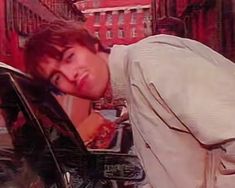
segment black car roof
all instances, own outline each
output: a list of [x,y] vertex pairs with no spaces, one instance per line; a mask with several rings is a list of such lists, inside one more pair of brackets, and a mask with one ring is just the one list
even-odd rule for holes
[[11,66],[2,62],[0,62],[0,71],[8,71],[16,73],[28,78],[30,78],[32,77],[28,74],[23,72],[18,69]]

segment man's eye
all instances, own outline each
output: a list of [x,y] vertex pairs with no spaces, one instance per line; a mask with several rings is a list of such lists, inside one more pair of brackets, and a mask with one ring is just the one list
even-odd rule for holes
[[65,62],[70,63],[71,62],[74,55],[74,53],[69,53],[65,58]]
[[61,77],[59,73],[57,73],[53,75],[51,79],[51,83],[56,86],[57,85],[59,84],[59,81]]

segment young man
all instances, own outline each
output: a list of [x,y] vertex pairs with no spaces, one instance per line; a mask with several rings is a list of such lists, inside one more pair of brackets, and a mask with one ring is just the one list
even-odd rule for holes
[[110,85],[111,86],[114,98],[127,98],[129,115],[132,126],[136,149],[145,169],[151,187],[164,188],[235,188],[235,128],[234,124],[235,106],[235,65],[230,61],[206,46],[196,41],[165,35],[152,36],[128,46],[122,45],[115,45],[108,54],[98,39],[93,36],[85,29],[75,23],[59,21],[50,24],[30,38],[25,49],[25,59],[29,72],[37,79],[58,88],[62,92],[93,100],[104,96]]

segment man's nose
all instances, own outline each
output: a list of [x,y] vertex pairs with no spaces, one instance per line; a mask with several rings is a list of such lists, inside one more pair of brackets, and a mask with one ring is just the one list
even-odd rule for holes
[[76,81],[76,80],[78,76],[78,72],[74,69],[66,68],[65,67],[62,71],[65,77],[70,81]]

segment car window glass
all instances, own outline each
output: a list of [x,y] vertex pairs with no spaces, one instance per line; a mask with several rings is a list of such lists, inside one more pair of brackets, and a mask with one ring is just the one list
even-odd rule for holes
[[0,187],[8,188],[13,187],[19,188],[24,187],[35,187],[41,188],[53,186],[57,187],[56,183],[58,179],[58,174],[55,163],[42,135],[36,126],[34,126],[28,117],[19,100],[18,96],[10,83],[10,79],[1,79],[0,86],[5,86],[0,88]]
[[83,153],[87,152],[87,151],[79,135],[69,119],[66,114],[58,103],[56,99],[51,95],[49,91],[39,85],[33,83],[29,80],[24,79],[16,78],[17,82],[27,101],[31,109],[44,130],[46,135],[50,140],[53,144],[57,139],[63,140],[63,142],[67,142],[67,146],[73,147],[73,152],[76,151]]
[[73,185],[74,182],[77,185],[84,183],[85,180],[81,177],[87,170],[87,165],[85,160],[83,156],[88,154],[88,152],[76,130],[68,118],[66,114],[58,103],[56,99],[52,96],[50,92],[46,91],[43,87],[25,79],[16,78],[17,84],[19,88],[24,96],[32,112],[35,117],[30,117],[37,120],[41,130],[45,136],[49,141],[52,148],[54,154],[58,162],[62,168],[64,174],[69,172],[70,176],[70,181]]

